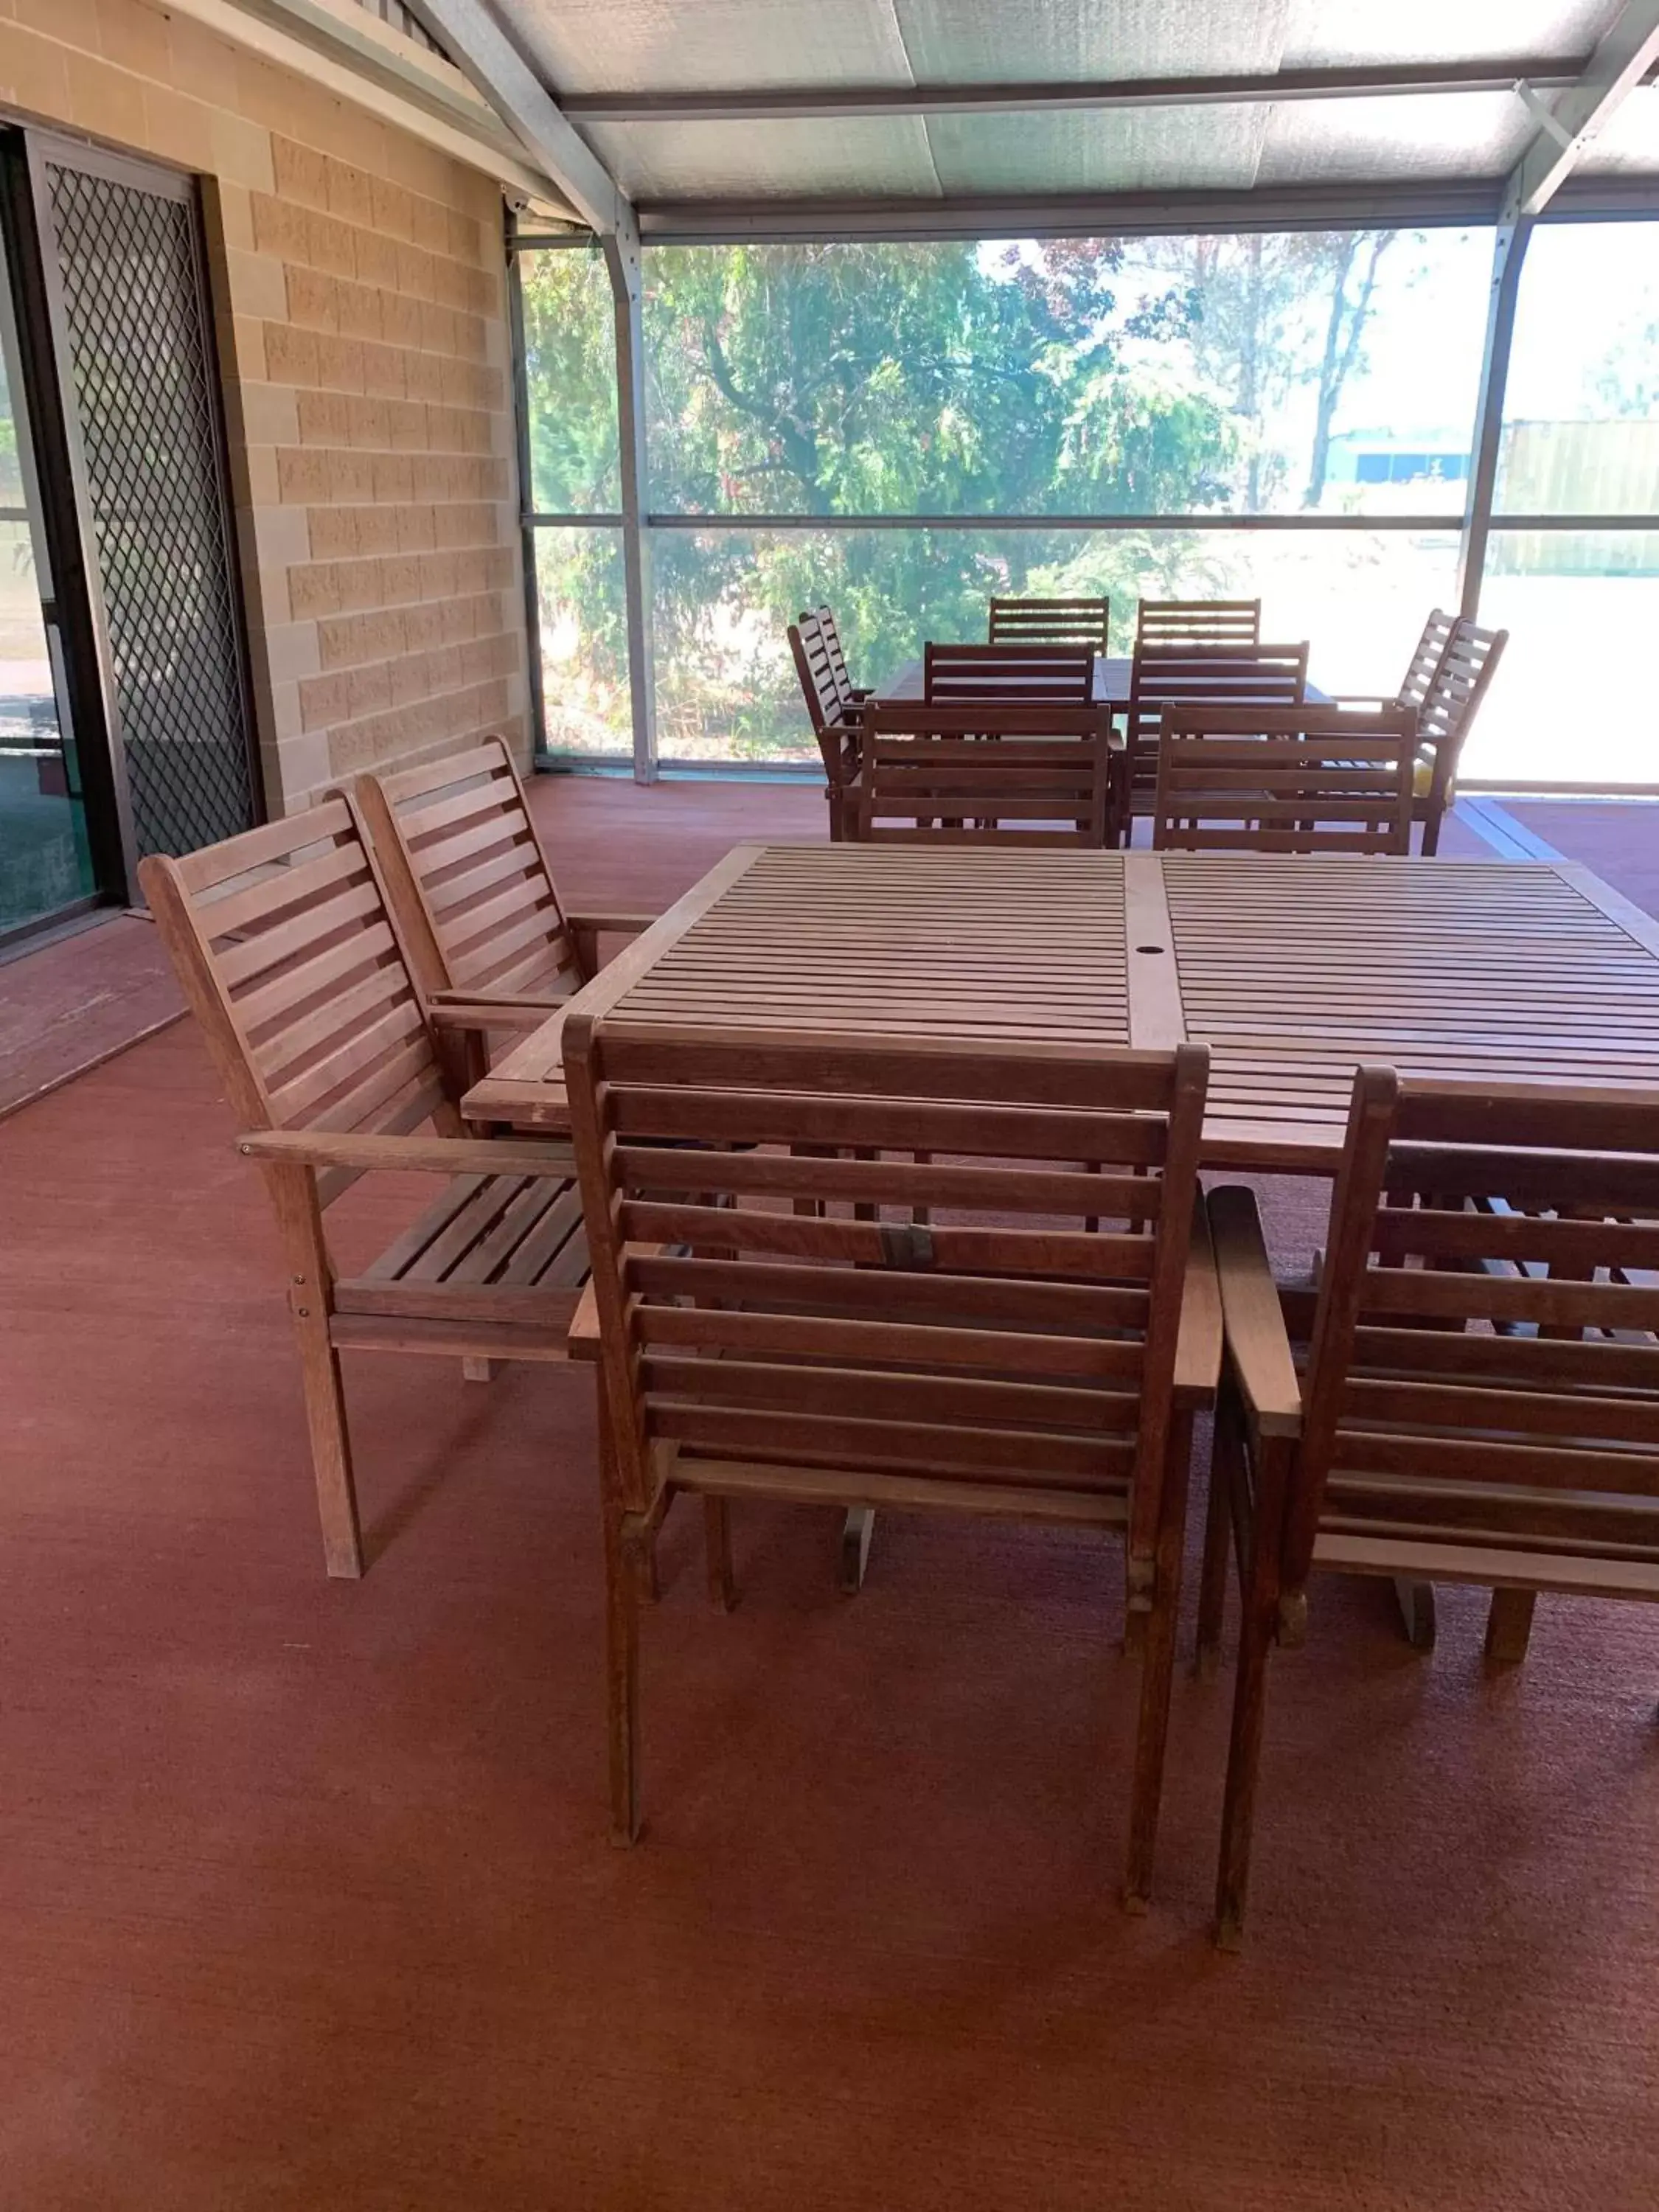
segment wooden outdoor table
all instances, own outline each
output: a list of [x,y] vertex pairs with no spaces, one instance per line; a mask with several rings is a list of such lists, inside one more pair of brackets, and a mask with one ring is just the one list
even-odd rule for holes
[[[1094,702],[1120,710],[1128,703],[1133,662],[1129,657],[1097,656],[1094,674]],[[924,664],[919,658],[901,663],[878,690],[876,696],[885,700],[921,700],[924,688]],[[1310,682],[1305,687],[1305,698],[1309,704],[1330,704],[1328,696]]]
[[[1189,1038],[1210,1043],[1212,1060],[1204,1166],[1332,1176],[1340,1154],[1355,1066],[1385,1061],[1407,1075],[1493,1081],[1659,1084],[1659,926],[1577,864],[1328,856],[975,850],[959,847],[751,844],[738,847],[569,1003],[605,1011],[607,1021],[843,1031],[851,1036],[948,1035],[968,1042],[1053,1039],[1110,1048],[1169,1048]],[[526,1128],[568,1129],[558,1014],[514,1048],[462,1101],[468,1118]],[[851,1515],[843,1537],[842,1583],[856,1588],[869,1545],[869,1516]],[[1429,1595],[1413,1589],[1401,1601],[1421,1620]]]
[[[611,1019],[842,1030],[854,1035],[949,1032],[966,1041],[1054,1037],[1102,1046],[1167,1048],[1190,1037],[1212,1048],[1205,1165],[1328,1175],[1340,1148],[1353,1070],[1363,1059],[1390,1062],[1406,1074],[1492,1080],[1659,1082],[1659,926],[1577,864],[1322,856],[1045,851],[817,844],[738,847],[571,1002],[607,1006]],[[557,1014],[508,1053],[463,1101],[469,1118],[543,1130],[568,1128]]]

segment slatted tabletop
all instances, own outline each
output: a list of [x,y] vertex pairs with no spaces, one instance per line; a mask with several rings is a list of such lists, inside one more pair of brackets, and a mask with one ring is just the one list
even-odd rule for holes
[[1340,1147],[1356,1064],[1380,1060],[1410,1076],[1466,1080],[1651,1084],[1659,1079],[1659,928],[1583,868],[1560,864],[1167,853],[1159,856],[1184,1031],[1212,1048],[1206,1155],[1235,1164],[1304,1166],[1311,1150]]
[[[1121,708],[1128,704],[1133,663],[1127,656],[1097,656],[1094,676],[1094,698],[1097,704]],[[919,659],[901,662],[878,689],[877,696],[888,701],[921,700],[924,690],[924,663]],[[1305,700],[1311,704],[1328,703],[1328,696],[1317,686],[1309,682],[1305,686]]]
[[[603,1004],[609,1019],[719,1027],[803,1027],[859,1035],[950,1035],[972,1044],[1018,1037],[1166,1048],[1188,1037],[1210,1042],[1212,1056],[1206,1164],[1328,1173],[1340,1149],[1355,1065],[1383,1060],[1407,1073],[1473,1079],[1659,1084],[1659,927],[1583,869],[1564,863],[1110,852],[984,853],[956,847],[739,846],[572,1002]],[[561,1061],[561,1017],[556,1017],[506,1056],[464,1102],[469,1117],[546,1129],[568,1127]]]
[[[949,1034],[970,1042],[1047,1037],[1119,1048],[1129,1043],[1123,855],[1106,851],[964,854],[960,848],[749,845],[741,847],[602,972],[609,1019],[747,1027],[807,1027],[854,1035]],[[560,1056],[562,1021],[556,1018],[508,1054],[463,1102],[468,1117],[541,1127],[568,1127]]]

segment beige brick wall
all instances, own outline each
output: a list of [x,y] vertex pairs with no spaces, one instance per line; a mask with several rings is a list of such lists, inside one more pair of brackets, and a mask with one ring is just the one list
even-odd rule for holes
[[528,714],[499,188],[489,179],[316,87],[141,0],[0,0],[0,105],[203,173],[267,804],[274,815],[305,804],[341,775],[447,750],[483,731],[502,731],[527,756]]

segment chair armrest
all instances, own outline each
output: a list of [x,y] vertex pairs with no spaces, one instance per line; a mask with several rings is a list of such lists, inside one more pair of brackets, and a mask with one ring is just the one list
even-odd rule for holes
[[598,912],[594,913],[567,913],[566,921],[570,930],[589,933],[636,936],[649,927],[660,917],[654,914]]
[[1208,1205],[1229,1364],[1255,1425],[1261,1433],[1294,1438],[1301,1434],[1302,1396],[1278,1290],[1269,1262],[1254,1192],[1241,1187],[1224,1187],[1211,1192]]
[[467,1032],[496,1031],[528,1034],[543,1026],[562,1002],[551,1001],[540,1005],[526,1002],[434,998],[428,1002],[428,1015],[434,1028]]
[[1223,1356],[1224,1335],[1222,1309],[1206,1212],[1201,1192],[1196,1194],[1177,1336],[1174,1381],[1177,1398],[1183,1403],[1207,1406],[1212,1402],[1218,1382]]
[[273,1164],[366,1172],[380,1170],[464,1174],[572,1177],[575,1172],[574,1155],[569,1146],[514,1139],[454,1139],[421,1135],[356,1134],[296,1130],[246,1132],[236,1139],[238,1151],[245,1157]]
[[594,1287],[591,1277],[582,1291],[568,1335],[569,1358],[597,1363],[601,1355],[600,1326]]

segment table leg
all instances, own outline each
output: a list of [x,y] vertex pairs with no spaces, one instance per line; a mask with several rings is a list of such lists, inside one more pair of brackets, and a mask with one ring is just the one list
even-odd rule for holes
[[1526,1657],[1537,1594],[1527,1589],[1494,1588],[1492,1594],[1485,1651],[1486,1661],[1494,1666],[1519,1665]]
[[1415,1581],[1405,1577],[1394,1577],[1394,1586],[1407,1639],[1414,1649],[1424,1651],[1433,1650],[1436,1639],[1436,1615],[1433,1587],[1428,1583]]
[[838,1586],[844,1595],[855,1595],[862,1586],[874,1528],[874,1509],[868,1507],[852,1507],[847,1510],[841,1537],[838,1576]]

